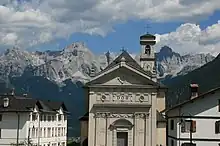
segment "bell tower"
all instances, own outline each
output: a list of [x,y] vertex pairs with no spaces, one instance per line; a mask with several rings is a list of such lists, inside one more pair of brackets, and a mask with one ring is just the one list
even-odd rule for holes
[[154,35],[148,34],[146,34],[141,36],[140,37],[141,53],[140,58],[140,62],[141,66],[145,71],[149,71],[150,72],[154,75],[156,75],[156,68],[155,51],[153,46],[156,44],[156,37]]

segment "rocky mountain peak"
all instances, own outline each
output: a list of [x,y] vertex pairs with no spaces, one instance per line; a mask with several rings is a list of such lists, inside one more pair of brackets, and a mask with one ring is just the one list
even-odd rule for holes
[[192,54],[182,55],[182,56],[178,53],[174,52],[170,47],[166,46],[163,46],[160,51],[156,54],[157,58],[157,64],[158,76],[161,78],[163,78],[168,75],[173,77],[178,75],[182,75],[186,74],[191,71],[213,60],[214,58],[215,57],[209,54]]
[[[8,77],[15,76],[29,75],[30,76],[42,76],[50,80],[57,82],[62,82],[68,79],[86,81],[84,80],[90,79],[90,74],[94,72],[96,73],[103,69],[108,65],[108,60],[110,64],[120,53],[116,53],[110,52],[106,56],[106,52],[99,55],[95,55],[86,47],[85,43],[81,42],[75,42],[66,47],[59,51],[53,51],[49,50],[42,52],[43,51],[30,52],[17,48],[13,48],[6,50],[4,54],[0,55],[0,71],[1,73],[0,78],[8,79]],[[211,55],[199,54],[192,55],[190,54],[182,56],[174,51],[168,46],[164,46],[156,55],[157,59],[157,68],[158,76],[163,78],[168,75],[175,76],[180,74],[184,74],[198,67],[199,67],[215,58]],[[135,54],[130,55],[138,61],[139,55]]]
[[73,52],[77,51],[86,52],[90,52],[90,51],[85,44],[86,43],[80,42],[75,42],[71,44],[63,49],[63,52]]
[[174,57],[179,58],[180,58],[180,54],[175,52],[173,52],[173,50],[168,46],[163,46],[158,53],[156,53],[157,60],[160,61],[169,59]]
[[160,53],[164,53],[162,54],[166,55],[164,54],[169,55],[173,53],[173,51],[170,47],[165,45],[166,46],[164,46],[160,49]]

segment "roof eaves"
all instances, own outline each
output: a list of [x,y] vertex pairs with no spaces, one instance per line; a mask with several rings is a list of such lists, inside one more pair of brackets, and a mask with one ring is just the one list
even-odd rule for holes
[[175,109],[184,105],[195,101],[196,100],[200,99],[205,96],[210,94],[211,93],[216,91],[220,89],[220,87],[219,87],[212,89],[206,92],[201,94],[197,97],[186,101],[182,103],[176,105],[164,111],[168,112]]
[[129,64],[127,61],[126,65],[128,65],[128,66],[133,68],[148,76],[151,77],[152,77],[152,74],[148,71],[143,70],[139,65],[140,64],[134,65],[136,66]]
[[[119,65],[119,63],[116,64],[110,67],[108,67],[101,71],[97,74],[96,75],[96,76],[100,75],[105,72],[109,70],[110,69],[111,69]],[[93,81],[97,80],[96,79],[94,80],[92,79],[91,81],[87,82],[84,86],[84,88],[87,87],[93,83]]]

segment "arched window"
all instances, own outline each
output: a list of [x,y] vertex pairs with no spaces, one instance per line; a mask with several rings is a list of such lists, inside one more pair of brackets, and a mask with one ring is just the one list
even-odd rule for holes
[[150,45],[146,45],[145,48],[145,54],[146,54],[150,55],[151,49]]

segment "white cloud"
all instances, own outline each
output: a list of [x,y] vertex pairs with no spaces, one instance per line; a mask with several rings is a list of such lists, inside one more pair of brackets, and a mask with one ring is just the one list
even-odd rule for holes
[[176,31],[165,34],[158,34],[156,35],[158,39],[157,48],[159,49],[161,46],[166,45],[171,47],[175,51],[183,54],[188,53],[210,53],[214,55],[217,55],[220,51],[220,21],[218,21],[218,23],[207,27],[206,29],[202,30],[201,29],[198,25],[189,23],[183,24],[179,27],[176,30]]
[[[220,9],[220,5],[219,0],[211,0],[207,1],[203,0],[196,1],[184,0],[113,0],[25,0],[1,0],[0,5],[0,44],[15,45],[23,47],[27,47],[38,44],[44,43],[57,38],[65,38],[76,32],[80,32],[92,34],[96,34],[104,36],[108,31],[113,31],[112,26],[120,22],[135,19],[150,19],[158,22],[178,20],[183,20],[187,22],[195,21],[201,18],[212,14],[215,10]],[[210,42],[206,37],[202,38],[200,27],[191,28],[193,27],[186,24],[185,26],[181,26],[177,31],[178,33],[167,34],[167,39],[171,40],[170,36],[175,37],[178,39],[186,39],[190,41],[198,40],[197,36],[198,34],[202,39],[202,40]],[[213,26],[207,29],[207,33],[216,39],[220,38],[217,33],[215,37],[211,32],[216,28]],[[185,28],[189,32],[185,33]],[[198,33],[195,37],[194,33]],[[190,32],[190,30],[194,31],[196,32]],[[207,37],[207,34],[203,35]],[[192,41],[193,45],[195,45]]]

